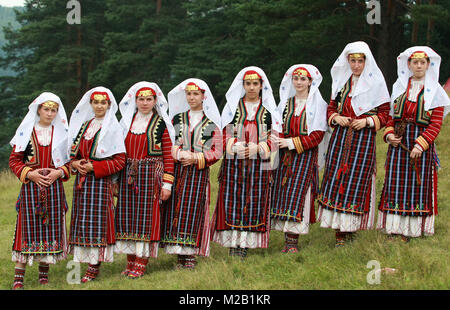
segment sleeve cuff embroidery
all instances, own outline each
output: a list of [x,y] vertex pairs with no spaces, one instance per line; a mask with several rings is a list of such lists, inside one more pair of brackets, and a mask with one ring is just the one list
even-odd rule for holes
[[195,153],[196,158],[197,156],[198,164],[198,169],[204,169],[206,165],[205,157],[204,157],[203,153]]
[[372,120],[374,124],[370,124],[372,125],[369,127],[373,127],[374,125],[374,130],[377,131],[381,128],[381,124],[379,119],[378,116],[374,115],[375,116],[370,116],[369,121]]
[[416,140],[415,142],[421,146],[424,151],[428,150],[429,146],[428,142],[421,136],[419,136]]
[[26,184],[30,182],[30,180],[26,178],[26,176],[28,172],[33,170],[32,168],[28,167],[24,167],[22,170],[20,177],[21,178],[19,178],[22,183]]
[[304,152],[304,150],[301,142],[300,137],[296,137],[292,139],[294,140],[293,141],[298,154],[300,154]]
[[173,184],[174,180],[174,176],[170,174],[166,173],[164,173],[163,178],[163,182],[166,183]]

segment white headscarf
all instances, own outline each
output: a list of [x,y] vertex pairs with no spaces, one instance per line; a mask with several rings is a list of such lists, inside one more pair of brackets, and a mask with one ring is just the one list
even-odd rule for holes
[[37,97],[28,107],[29,111],[19,126],[14,137],[10,142],[10,146],[15,146],[15,152],[24,152],[28,144],[34,127],[37,122],[39,122],[40,118],[37,113],[39,105],[47,101],[52,101],[58,103],[58,112],[52,123],[54,127],[52,141],[52,159],[55,167],[61,167],[70,160],[66,150],[69,148],[68,131],[68,126],[67,117],[62,102],[58,96],[49,92],[44,92]]
[[82,125],[87,121],[88,121],[95,117],[95,114],[90,104],[90,97],[93,92],[106,92],[110,98],[111,104],[103,120],[96,152],[95,157],[100,158],[106,158],[119,153],[124,153],[126,152],[123,135],[123,129],[120,125],[115,115],[118,109],[116,101],[111,91],[104,87],[97,87],[86,92],[75,108],[70,118],[69,135],[72,143],[76,138]]
[[352,53],[364,53],[366,57],[364,68],[360,76],[351,101],[352,107],[356,115],[359,116],[373,109],[382,104],[390,101],[390,97],[383,74],[377,65],[369,47],[365,42],[360,41],[349,43],[335,62],[331,70],[332,82],[332,94],[331,99],[335,99],[338,93],[349,79],[352,73],[347,56]]
[[323,78],[319,71],[315,66],[307,64],[297,64],[290,67],[285,74],[281,83],[279,92],[280,96],[280,103],[278,107],[279,112],[282,118],[288,98],[295,96],[296,92],[295,88],[292,82],[292,75],[294,70],[299,67],[303,67],[310,73],[312,80],[307,100],[305,105],[307,126],[308,130],[308,135],[315,131],[325,131],[325,134],[321,142],[318,147],[318,159],[319,171],[323,168],[325,164],[326,153],[331,135],[327,121],[327,110],[328,104],[322,97],[319,88]]
[[322,97],[319,88],[322,81],[322,77],[319,71],[315,66],[307,64],[297,64],[290,67],[285,74],[281,83],[279,92],[280,96],[280,102],[278,108],[279,114],[282,117],[288,99],[296,95],[296,91],[292,81],[292,75],[294,70],[299,67],[303,67],[310,73],[312,80],[305,108],[306,112],[306,117],[308,132],[308,134],[316,130],[325,131],[328,129],[327,118],[327,109],[328,105]]
[[422,51],[426,53],[430,59],[430,64],[425,76],[424,93],[424,107],[426,111],[439,107],[444,106],[444,118],[450,111],[450,100],[447,94],[443,88],[439,83],[439,70],[441,61],[441,57],[433,50],[427,46],[415,46],[407,49],[397,57],[398,80],[394,84],[391,99],[391,115],[393,115],[393,101],[406,91],[408,84],[409,78],[413,75],[412,71],[408,68],[408,59],[415,51]]
[[257,72],[262,78],[262,105],[270,112],[272,119],[272,129],[278,132],[282,132],[282,122],[281,117],[278,112],[277,107],[269,81],[266,75],[262,69],[254,66],[250,66],[243,69],[238,73],[226,94],[226,99],[227,101],[222,112],[222,129],[233,120],[239,101],[245,94],[245,90],[243,84],[243,78],[246,72],[252,70]]
[[123,133],[124,138],[126,137],[131,126],[132,121],[135,113],[137,109],[136,102],[136,94],[141,88],[148,87],[153,89],[156,93],[157,98],[155,108],[159,116],[163,118],[164,122],[166,123],[166,127],[170,136],[173,144],[174,140],[175,132],[173,126],[167,114],[168,103],[163,93],[157,84],[150,82],[143,81],[135,84],[129,89],[121,101],[119,105],[119,109],[121,113],[122,117],[120,123],[124,130]]
[[187,84],[192,82],[202,89],[205,90],[203,104],[203,111],[207,118],[214,122],[217,127],[221,129],[221,121],[220,114],[213,96],[207,84],[202,80],[194,78],[189,78],[182,82],[174,88],[168,93],[169,109],[169,117],[171,121],[175,115],[188,111],[190,107],[187,101],[185,90]]

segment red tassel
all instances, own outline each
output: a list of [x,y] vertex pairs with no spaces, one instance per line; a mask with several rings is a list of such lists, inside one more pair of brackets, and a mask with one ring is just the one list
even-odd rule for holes
[[340,194],[344,194],[344,188],[342,184],[340,184],[339,193]]

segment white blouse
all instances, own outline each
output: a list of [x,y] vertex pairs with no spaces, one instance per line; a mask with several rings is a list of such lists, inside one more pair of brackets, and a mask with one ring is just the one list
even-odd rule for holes
[[411,86],[409,90],[409,93],[408,100],[412,102],[416,102],[417,98],[418,95],[424,86],[424,79],[420,80],[411,80]]
[[34,127],[39,145],[43,146],[47,146],[51,143],[52,137],[52,125],[45,127],[41,125],[38,123],[36,123]]
[[89,127],[86,131],[84,135],[85,140],[90,140],[94,137],[97,132],[101,127],[102,126],[103,118],[102,119],[94,118],[92,122],[90,123]]
[[146,130],[148,126],[148,124],[153,114],[153,111],[149,111],[151,112],[147,114],[142,114],[142,113],[138,111],[135,117],[132,125],[130,129],[131,132],[136,135],[145,133]]
[[190,130],[193,130],[198,123],[200,123],[203,117],[203,110],[195,111],[190,110],[189,113],[189,118]]

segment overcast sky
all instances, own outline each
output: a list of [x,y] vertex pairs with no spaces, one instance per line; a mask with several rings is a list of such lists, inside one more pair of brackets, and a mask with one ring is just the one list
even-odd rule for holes
[[11,7],[16,6],[23,6],[25,1],[23,0],[0,0],[0,5],[3,6]]

